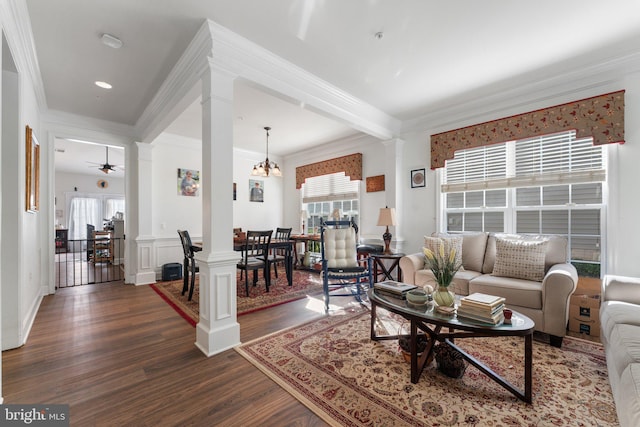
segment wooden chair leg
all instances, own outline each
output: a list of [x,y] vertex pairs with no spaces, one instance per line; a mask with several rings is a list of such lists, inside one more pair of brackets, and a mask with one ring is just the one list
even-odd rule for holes
[[188,289],[188,271],[189,273],[188,266],[188,260],[189,259],[185,258],[183,264],[183,276],[184,274],[183,283],[183,288],[181,294],[183,296]]
[[263,275],[265,279],[266,288],[266,292],[269,292],[270,282],[270,264],[268,263],[266,263],[263,271]]
[[195,273],[196,273],[195,269],[195,265],[196,264],[192,263],[191,272],[191,278],[190,289],[188,299],[189,302],[190,300],[191,302],[194,291],[195,285]]

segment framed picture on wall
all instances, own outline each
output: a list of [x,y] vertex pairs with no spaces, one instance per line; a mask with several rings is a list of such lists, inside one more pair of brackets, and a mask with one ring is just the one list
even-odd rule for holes
[[31,129],[27,124],[26,129],[26,205],[25,207],[27,212],[35,212],[39,211],[39,189],[40,167],[40,147],[32,127]]
[[250,195],[250,202],[264,202],[264,195],[263,180],[257,180],[249,179]]
[[199,196],[200,178],[199,171],[195,170],[179,168],[177,176],[178,192],[179,195],[195,197]]
[[425,168],[420,168],[422,169],[417,169],[411,170],[411,188],[426,187]]

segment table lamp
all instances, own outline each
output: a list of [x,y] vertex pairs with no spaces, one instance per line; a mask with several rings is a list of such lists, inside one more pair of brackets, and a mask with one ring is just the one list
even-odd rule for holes
[[306,234],[305,225],[306,220],[308,215],[306,210],[301,210],[300,214],[301,220],[301,234],[304,235]]
[[390,245],[392,237],[391,233],[389,231],[389,226],[395,226],[396,224],[395,209],[386,207],[380,209],[378,221],[377,226],[386,226],[386,230],[383,235],[383,239],[385,243],[385,254],[391,254]]

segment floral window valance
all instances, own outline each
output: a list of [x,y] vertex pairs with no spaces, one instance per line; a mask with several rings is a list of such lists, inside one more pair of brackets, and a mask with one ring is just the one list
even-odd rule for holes
[[296,168],[296,188],[300,189],[306,178],[341,172],[345,172],[345,175],[349,176],[351,180],[362,180],[362,152],[349,155],[302,166]]
[[624,143],[624,90],[534,111],[437,134],[431,136],[431,169],[444,167],[445,160],[453,158],[456,150],[472,148],[569,130],[575,130],[578,138],[591,136],[595,145],[611,143]]

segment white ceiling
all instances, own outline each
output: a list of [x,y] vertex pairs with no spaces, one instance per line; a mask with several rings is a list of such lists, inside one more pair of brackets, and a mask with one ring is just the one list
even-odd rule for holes
[[[484,89],[499,90],[501,83],[519,79],[526,83],[590,63],[609,61],[616,56],[640,51],[640,3],[636,0],[540,0],[533,2],[506,0],[348,0],[107,0],[27,0],[48,108],[133,126],[205,19],[209,18],[399,120],[411,120],[450,105],[467,102]],[[289,100],[277,98],[246,86],[237,86],[234,98],[234,144],[240,148],[258,151],[264,150],[264,126],[271,126],[270,153],[282,155],[356,133],[353,129],[304,109]],[[167,131],[199,138],[200,110],[195,103]],[[125,43],[121,49],[111,49],[100,42],[102,33],[114,34]],[[109,92],[93,85],[95,80],[106,80],[114,86]],[[383,32],[381,39],[373,35]]]
[[[125,173],[124,164],[124,149],[121,147],[106,146],[88,142],[83,142],[64,139],[55,139],[55,163],[56,171],[60,172],[75,173],[103,177],[107,175],[111,177],[123,178]],[[106,161],[107,151],[108,148],[108,163],[114,166],[114,170],[106,174],[99,169]]]

